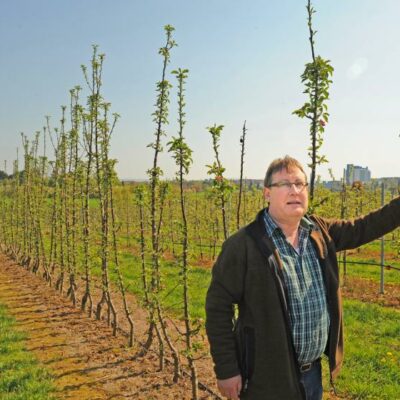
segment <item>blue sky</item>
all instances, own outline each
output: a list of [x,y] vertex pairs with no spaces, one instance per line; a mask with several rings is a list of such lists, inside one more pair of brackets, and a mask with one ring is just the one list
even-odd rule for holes
[[[144,178],[152,160],[152,151],[145,146],[153,140],[154,125],[151,115],[155,101],[155,84],[160,78],[162,61],[157,51],[165,41],[163,26],[169,23],[175,27],[174,37],[179,46],[172,50],[169,70],[181,67],[189,69],[186,103],[187,121],[185,135],[193,151],[194,162],[189,177],[195,179],[206,178],[206,167],[213,159],[210,136],[205,128],[215,123],[225,125],[221,141],[221,156],[228,177],[239,177],[239,139],[244,119],[248,126],[245,174],[248,178],[262,178],[270,160],[285,154],[293,155],[306,164],[309,138],[307,121],[299,119],[291,113],[305,102],[300,77],[305,63],[311,60],[306,19],[305,0],[253,0],[248,2],[236,0],[141,0],[87,0],[83,1],[39,0],[7,0],[0,4],[0,51],[1,57],[0,80],[0,166],[6,159],[10,167],[20,143],[20,131],[32,138],[35,131],[42,129],[46,115],[50,115],[53,126],[58,126],[61,105],[68,104],[69,89],[77,85],[85,86],[80,65],[89,63],[92,43],[99,45],[99,51],[106,54],[104,69],[104,95],[121,117],[114,134],[111,146],[112,156],[118,159],[117,171],[121,178]],[[317,0],[313,4],[317,11],[314,17],[317,53],[330,60],[335,69],[329,104],[330,121],[326,128],[322,151],[330,162],[317,170],[323,178],[328,178],[329,167],[339,179],[347,162],[369,167],[373,177],[400,176],[399,152],[400,148],[399,78],[400,64],[399,26],[400,4],[397,0],[353,0],[349,1]],[[171,93],[170,124],[166,129],[169,137],[176,134],[176,92],[174,88]],[[167,178],[173,178],[176,166],[166,151],[159,160]]]

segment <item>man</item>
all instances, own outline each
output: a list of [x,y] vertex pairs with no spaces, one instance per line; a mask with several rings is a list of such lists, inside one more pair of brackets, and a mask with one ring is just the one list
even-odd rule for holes
[[[328,356],[331,382],[340,371],[343,357],[342,309],[336,252],[357,247],[380,237],[400,225],[400,199],[395,199],[384,207],[356,220],[330,220],[307,214],[308,198],[306,174],[299,161],[287,156],[272,162],[268,169],[264,182],[264,195],[270,206],[258,213],[256,220],[230,237],[224,244],[215,265],[206,301],[206,329],[215,366],[218,387],[222,395],[230,399],[269,400],[322,400],[321,364],[320,359],[324,353]],[[234,327],[234,305],[238,305],[238,317]]]

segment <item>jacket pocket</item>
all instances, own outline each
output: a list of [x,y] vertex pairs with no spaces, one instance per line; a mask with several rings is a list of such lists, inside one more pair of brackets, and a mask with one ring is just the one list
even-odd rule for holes
[[236,327],[236,333],[237,355],[238,360],[242,378],[242,392],[246,392],[248,384],[252,377],[254,372],[255,358],[255,333],[254,328],[248,327],[242,327],[239,320]]

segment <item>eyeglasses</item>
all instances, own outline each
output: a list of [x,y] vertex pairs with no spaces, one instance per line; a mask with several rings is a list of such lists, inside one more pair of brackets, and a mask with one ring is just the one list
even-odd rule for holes
[[284,181],[281,181],[273,183],[269,185],[268,184],[268,188],[275,187],[289,191],[292,187],[293,186],[295,187],[296,191],[301,192],[305,189],[304,188],[308,186],[308,183],[306,182],[298,181],[294,182]]

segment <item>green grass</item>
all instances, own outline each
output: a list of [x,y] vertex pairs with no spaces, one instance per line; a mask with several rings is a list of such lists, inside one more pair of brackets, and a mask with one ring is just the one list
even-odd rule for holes
[[[379,286],[381,272],[381,268],[377,266],[370,265],[354,264],[347,264],[347,276],[360,278],[367,279],[375,281]],[[384,282],[391,284],[400,284],[400,271],[394,270],[390,270],[384,269]],[[371,260],[362,259],[351,256],[348,260],[354,261],[367,262],[371,262]],[[340,264],[341,276],[343,276],[343,264]]]
[[[376,240],[361,247],[360,252],[354,251],[350,254],[347,255],[347,260],[353,262],[362,262],[378,264],[379,265],[368,265],[348,263],[347,266],[347,275],[370,280],[376,281],[379,286],[381,272],[380,261],[380,253],[381,245],[380,240]],[[400,269],[400,260],[397,256],[397,246],[396,242],[387,240],[385,243],[385,254],[384,265],[389,265]],[[384,282],[392,284],[400,284],[400,270],[384,268]],[[339,264],[341,276],[343,276],[343,263]],[[342,260],[342,255],[338,255],[338,259]]]
[[[352,276],[365,279],[369,279],[380,283],[381,269],[380,265],[368,265],[348,263],[347,266],[347,276]],[[400,284],[400,271],[398,270],[384,268],[384,282],[392,284]],[[379,264],[380,260],[376,258],[371,258],[365,257],[362,253],[358,254],[356,253],[351,255],[348,255],[347,259],[348,261],[357,262],[357,261],[362,262],[374,263]],[[391,260],[387,260],[384,264],[389,265],[400,268],[400,264]],[[341,263],[339,264],[340,272],[341,276],[343,276],[343,264]]]
[[353,300],[344,300],[345,338],[345,362],[341,373],[337,380],[336,385],[339,393],[346,394],[346,398],[353,399],[398,400],[400,393],[400,311],[389,309],[373,304],[368,304]]
[[[183,305],[182,294],[183,289],[182,278],[180,273],[181,269],[177,263],[172,261],[161,261],[161,270],[162,281],[164,286],[160,298],[168,312],[178,317],[182,316]],[[204,301],[211,276],[211,270],[197,267],[191,267],[189,274],[190,300],[190,313],[193,318],[204,318]],[[127,253],[120,253],[121,270],[128,291],[141,297],[142,293],[141,266],[141,262],[140,258]],[[93,270],[93,274],[99,277],[101,276],[101,271],[99,267]],[[112,281],[116,282],[116,274],[111,271],[110,276]],[[148,271],[152,267],[147,265]],[[147,280],[150,281],[150,276]]]
[[45,400],[56,399],[52,394],[54,390],[48,373],[41,369],[34,357],[24,348],[24,334],[15,331],[14,320],[8,316],[6,308],[0,304],[0,399],[5,400]]

